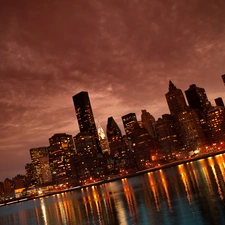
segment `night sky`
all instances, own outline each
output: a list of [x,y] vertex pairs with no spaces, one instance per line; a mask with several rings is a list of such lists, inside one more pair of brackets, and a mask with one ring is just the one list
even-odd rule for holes
[[225,72],[225,0],[170,0],[166,1],[160,0],[44,0],[37,1],[27,0],[1,0],[0,5],[0,140],[0,181],[4,181],[6,177],[12,178],[18,174],[25,174],[25,164],[31,162],[29,149],[49,145],[48,139],[56,133],[67,133],[75,136],[79,131],[72,99],[72,96],[81,91],[88,91],[95,119],[99,121],[105,131],[108,117],[112,116],[122,129],[122,123],[121,116],[134,111],[140,121],[141,110],[146,108],[157,120],[161,115],[169,112],[165,97],[168,90],[169,79],[184,92],[192,84],[205,88],[208,98],[214,106],[214,98],[221,97],[225,99],[225,89],[221,77]]

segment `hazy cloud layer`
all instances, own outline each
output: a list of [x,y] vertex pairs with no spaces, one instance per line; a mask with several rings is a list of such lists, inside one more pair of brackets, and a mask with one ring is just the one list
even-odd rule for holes
[[164,96],[168,89],[168,83],[171,79],[176,86],[184,91],[193,83],[205,89],[209,99],[213,104],[216,97],[224,97],[225,90],[220,76],[225,73],[225,2],[220,0],[210,1],[198,0],[182,1],[172,0],[168,1],[154,0],[98,0],[94,1],[72,0],[63,1],[57,0],[38,1],[16,0],[6,1],[2,0],[0,10],[0,123],[1,132],[0,161],[0,180],[25,172],[24,168],[25,164],[30,162],[29,149],[34,147],[47,146],[49,138],[56,133],[64,132],[75,135],[79,132],[72,100],[72,96],[81,91],[88,91],[95,117],[105,129],[108,116],[113,116],[121,127],[121,116],[134,111],[140,120],[141,109],[146,109],[157,118],[169,110]]

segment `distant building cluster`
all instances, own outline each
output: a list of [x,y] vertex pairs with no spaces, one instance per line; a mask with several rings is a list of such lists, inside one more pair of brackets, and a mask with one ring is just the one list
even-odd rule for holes
[[[49,146],[32,148],[30,151],[31,162],[25,166],[26,176],[18,175],[12,179],[6,178],[4,182],[0,182],[0,197],[5,198],[14,195],[32,195],[31,187],[36,187],[50,186],[59,188],[62,187],[71,187],[96,182],[100,180],[106,180],[111,177],[128,174],[185,158],[190,157],[192,152],[196,150],[202,154],[222,148],[225,140],[225,110],[223,101],[221,97],[215,99],[216,106],[212,106],[207,97],[205,90],[193,84],[184,92],[187,100],[186,102],[183,92],[174,85],[172,81],[169,81],[169,88],[165,96],[169,108],[170,114],[165,114],[157,120],[148,112],[145,109],[141,110],[141,121],[138,121],[136,114],[132,112],[121,117],[126,135],[123,135],[118,125],[112,116],[108,118],[106,130],[106,135],[99,123],[96,125],[89,97],[88,92],[81,92],[73,96],[73,101],[80,132],[74,136],[64,133],[58,133],[49,138]],[[221,76],[225,84],[225,75]]]

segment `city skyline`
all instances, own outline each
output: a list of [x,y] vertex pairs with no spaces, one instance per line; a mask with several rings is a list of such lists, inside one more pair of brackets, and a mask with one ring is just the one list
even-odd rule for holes
[[[131,112],[126,115],[120,116],[121,122],[120,130],[122,131],[122,134],[126,135],[126,131],[125,126],[123,123],[123,118],[129,115],[135,115],[136,118],[136,113]],[[28,151],[30,157],[30,151],[35,148],[46,148],[50,145],[49,144],[48,142],[45,146],[39,146],[31,147]],[[76,134],[73,134],[64,132],[64,134],[73,136],[74,137],[78,134],[80,133],[79,128]],[[157,119],[162,118],[163,115],[168,114],[172,115],[171,114],[168,109],[168,112],[162,114],[160,117],[154,119]],[[4,181],[5,178],[12,178],[19,174],[15,174],[11,176],[13,177],[6,177],[0,181]],[[75,95],[79,95],[83,93],[86,93],[87,95],[88,96],[88,92],[84,92],[82,91],[78,93]],[[172,81],[170,80],[169,79],[168,86],[169,88],[167,89],[170,89],[170,86]],[[189,106],[187,100],[187,98],[184,94],[185,101],[187,104],[187,106]],[[25,170],[25,164],[24,166],[24,173],[20,173],[21,175],[25,175],[26,171]],[[141,115],[137,118],[137,121],[141,121]],[[56,135],[61,133],[59,132],[55,132],[55,133],[51,135]],[[28,158],[31,160],[26,163],[31,163],[32,161],[31,157]],[[100,122],[96,120],[95,121],[95,125]],[[105,133],[106,131],[107,121],[105,124]],[[90,105],[91,103],[91,99],[90,101],[89,96],[88,99]],[[213,103],[212,102],[212,106],[214,106],[217,104]],[[78,121],[76,118],[77,122],[77,126],[79,127]],[[183,92],[185,91],[181,90],[183,94],[185,93]],[[73,100],[74,97],[75,96],[71,96]],[[166,99],[166,95],[165,93],[165,97]],[[50,139],[50,137],[46,139]],[[109,119],[110,117],[106,118]],[[75,102],[72,103],[75,104]],[[167,105],[169,104],[167,103],[166,103]],[[187,88],[186,90],[188,90]],[[76,109],[74,110],[76,111]],[[76,114],[76,112],[74,113]],[[118,124],[120,124],[119,122]],[[206,94],[207,96],[207,93]],[[76,149],[76,146],[75,147]]]
[[30,162],[29,149],[48,145],[48,138],[57,133],[67,133],[75,136],[79,131],[71,96],[82,91],[88,91],[95,120],[99,121],[105,131],[107,120],[112,115],[124,134],[121,117],[129,113],[135,113],[140,121],[141,110],[145,109],[157,119],[169,111],[165,96],[168,91],[168,84],[170,79],[184,93],[192,83],[204,88],[210,102],[215,106],[214,99],[220,97],[225,98],[225,89],[221,77],[225,72],[224,64],[225,58],[225,47],[224,43],[225,33],[224,25],[225,21],[224,15],[225,3],[218,0],[212,3],[203,1],[192,1],[187,5],[183,2],[171,1],[170,4],[159,1],[141,2],[130,2],[114,1],[107,4],[102,1],[98,1],[87,3],[80,1],[69,1],[62,3],[54,3],[50,1],[44,4],[40,3],[34,3],[24,0],[17,4],[3,3],[0,10],[1,20],[0,25],[2,35],[0,37],[0,87],[1,91],[0,100],[1,115],[0,120],[1,136],[0,181],[7,177],[11,177],[25,173],[24,165]]

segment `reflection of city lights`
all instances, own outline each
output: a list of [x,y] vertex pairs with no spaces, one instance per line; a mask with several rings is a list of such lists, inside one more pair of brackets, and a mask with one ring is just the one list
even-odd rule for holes
[[47,219],[46,208],[44,202],[45,201],[41,198],[40,200],[42,213],[43,214],[44,224],[45,225],[49,224],[48,223]]
[[185,167],[179,167],[179,172],[181,176],[181,179],[184,185],[187,197],[189,204],[191,204],[191,195],[189,183],[185,169]]

